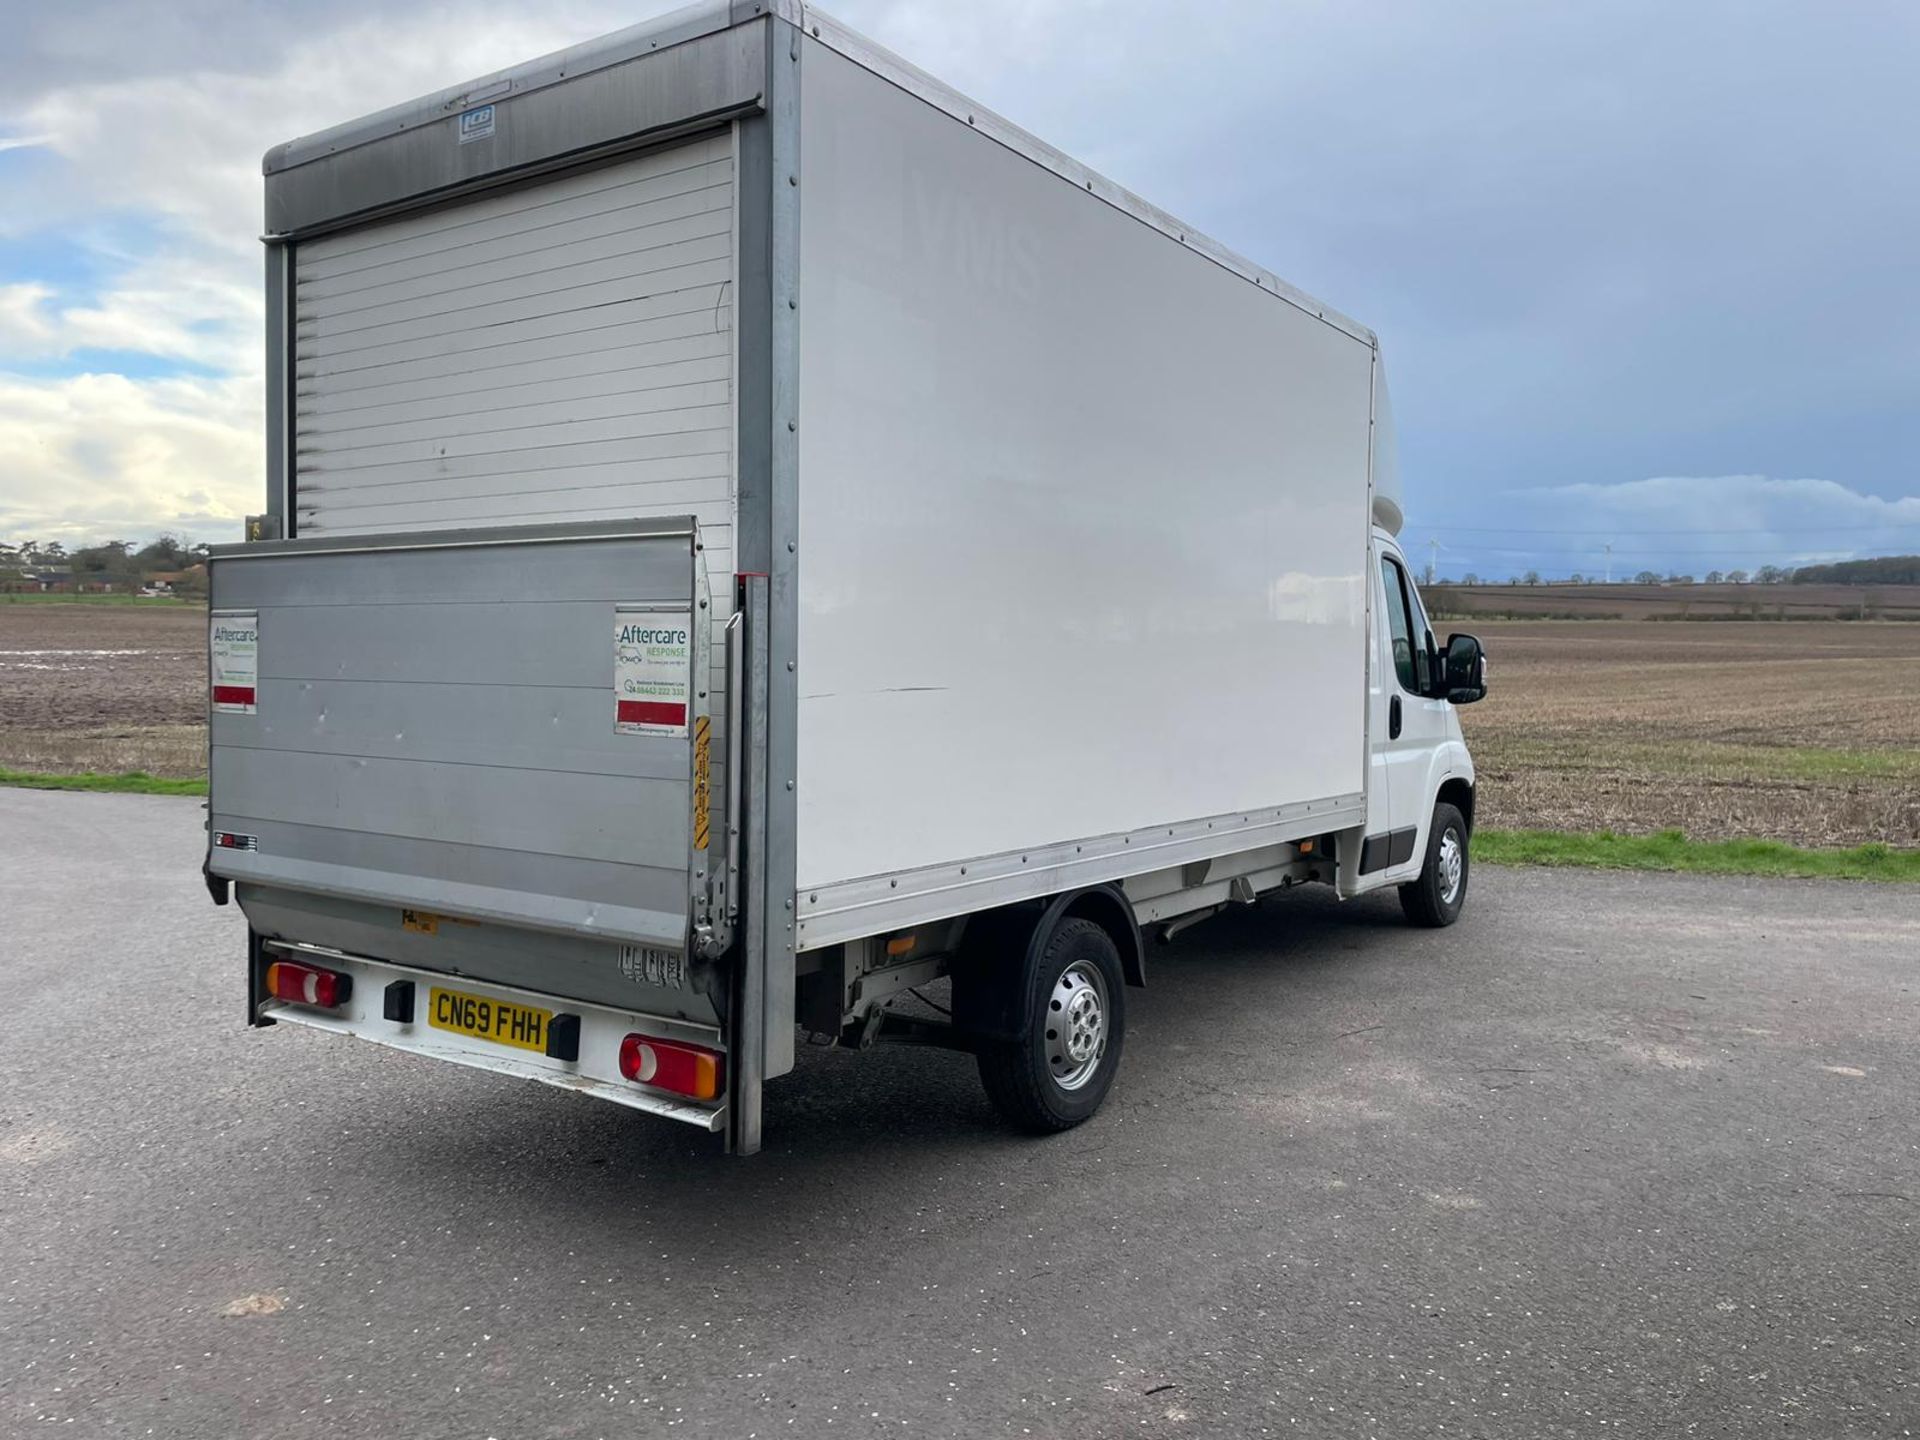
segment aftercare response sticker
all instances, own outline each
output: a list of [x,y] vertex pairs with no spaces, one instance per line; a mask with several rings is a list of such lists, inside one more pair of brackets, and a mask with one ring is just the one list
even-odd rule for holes
[[617,733],[682,737],[688,733],[689,701],[692,664],[692,620],[688,612],[661,611],[616,606],[614,683]]
[[216,713],[256,714],[256,692],[258,672],[258,612],[215,612],[211,618],[210,646],[211,664],[211,706]]

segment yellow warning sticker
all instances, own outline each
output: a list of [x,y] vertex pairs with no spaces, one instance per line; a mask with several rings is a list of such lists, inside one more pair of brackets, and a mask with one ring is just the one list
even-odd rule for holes
[[693,842],[694,849],[700,851],[708,849],[710,825],[710,719],[703,716],[696,719],[694,726]]
[[437,934],[441,917],[433,913],[404,908],[401,913],[402,928],[408,931],[430,935]]

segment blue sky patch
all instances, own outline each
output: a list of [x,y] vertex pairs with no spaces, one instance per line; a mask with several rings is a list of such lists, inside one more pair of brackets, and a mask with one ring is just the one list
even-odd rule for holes
[[[9,232],[0,229],[0,284],[40,283],[56,291],[62,308],[89,303],[115,279],[146,256],[164,253],[173,248],[163,226],[154,220],[132,215],[99,216],[83,225]],[[1,162],[12,152],[2,152]]]
[[28,359],[10,357],[0,351],[0,372],[20,378],[42,380],[61,380],[89,374],[112,374],[136,381],[178,378],[211,379],[222,377],[226,372],[186,359],[133,350],[81,348],[62,356]]

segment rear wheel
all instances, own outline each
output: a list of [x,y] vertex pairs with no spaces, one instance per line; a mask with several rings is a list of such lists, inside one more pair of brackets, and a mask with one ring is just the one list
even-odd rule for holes
[[1469,830],[1460,811],[1450,803],[1436,804],[1429,832],[1425,862],[1418,878],[1398,888],[1404,912],[1412,924],[1435,928],[1449,926],[1457,920],[1464,906],[1470,873]]
[[1058,926],[1026,982],[1031,986],[1026,1033],[1018,1040],[988,1042],[978,1050],[981,1079],[995,1108],[1013,1124],[1035,1133],[1056,1133],[1082,1123],[1098,1109],[1112,1083],[1124,1043],[1124,978],[1118,952],[1107,932],[1090,920],[1068,919]]

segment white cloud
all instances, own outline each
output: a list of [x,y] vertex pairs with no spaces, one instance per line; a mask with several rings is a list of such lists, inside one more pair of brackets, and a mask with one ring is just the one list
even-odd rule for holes
[[[1552,509],[1564,524],[1578,526],[1602,536],[1612,529],[1628,534],[1693,531],[1759,537],[1777,547],[1826,550],[1882,544],[1904,527],[1920,540],[1920,496],[1885,498],[1860,492],[1831,480],[1747,475],[1666,476],[1609,484],[1575,484],[1506,492],[1501,501],[1528,510]],[[1867,537],[1863,540],[1840,540],[1846,536]]]
[[163,358],[183,360],[232,374],[259,374],[263,363],[264,307],[257,275],[250,284],[232,269],[207,265],[186,254],[161,254],[124,274],[94,304],[71,307],[60,313],[64,353],[77,349],[120,349]]
[[46,147],[70,164],[61,175],[40,177],[40,199],[51,207],[113,207],[168,218],[184,240],[248,263],[255,281],[262,205],[261,154],[276,144],[617,27],[628,19],[611,5],[545,7],[538,17],[503,5],[470,13],[460,25],[433,9],[352,24],[304,39],[285,52],[277,65],[256,73],[231,73],[213,56],[204,68],[105,84],[72,86],[50,92],[30,104],[23,121],[46,136]]
[[209,266],[189,256],[163,253],[133,266],[89,302],[63,305],[54,288],[34,281],[0,285],[0,363],[62,358],[84,350],[116,351],[187,363],[225,373],[258,374],[261,366],[262,303],[256,287],[241,285],[221,268]]
[[46,313],[46,305],[53,293],[48,286],[32,282],[0,284],[0,354],[37,356],[53,352],[56,334],[56,321]]
[[105,537],[139,540],[165,528],[207,541],[239,539],[240,517],[263,506],[259,383],[250,377],[134,381],[118,375],[88,375],[49,381],[0,376],[0,535],[75,543]]
[[[135,214],[153,225],[153,245],[120,261],[98,292],[76,299],[30,277],[0,285],[0,534],[77,541],[111,536],[136,539],[165,528],[216,541],[237,537],[240,517],[264,505],[261,208],[260,154],[279,142],[614,28],[629,18],[606,7],[561,6],[532,17],[515,8],[457,25],[432,10],[405,20],[364,21],[298,43],[264,74],[231,74],[215,68],[52,90],[32,102],[21,125],[65,165],[37,168],[0,209],[0,233],[71,228],[103,213]],[[8,364],[55,359],[88,350],[125,351],[211,370],[215,378],[130,379],[109,373],[50,379],[4,374]]]

